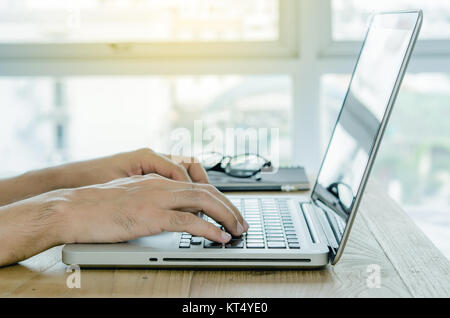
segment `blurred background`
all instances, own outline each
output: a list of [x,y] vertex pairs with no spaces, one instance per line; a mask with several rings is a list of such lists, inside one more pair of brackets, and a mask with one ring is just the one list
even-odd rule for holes
[[302,164],[312,176],[316,174],[348,85],[371,13],[397,9],[423,8],[425,18],[420,40],[405,79],[375,165],[373,175],[445,255],[450,259],[450,0],[188,0],[0,0],[0,177],[11,176],[32,169],[144,147],[149,147],[162,152],[171,150],[171,132],[181,127],[193,130],[195,120],[202,120],[205,127],[230,128],[280,128],[280,162],[284,165]]

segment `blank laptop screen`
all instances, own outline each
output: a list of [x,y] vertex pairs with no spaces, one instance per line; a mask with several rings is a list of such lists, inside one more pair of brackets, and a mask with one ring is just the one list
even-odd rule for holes
[[361,186],[366,169],[385,114],[394,91],[401,67],[406,56],[418,18],[417,12],[398,14],[382,14],[374,16],[356,67],[352,79],[349,89],[331,139],[312,195],[332,210],[334,214],[346,222],[354,204],[356,196]]

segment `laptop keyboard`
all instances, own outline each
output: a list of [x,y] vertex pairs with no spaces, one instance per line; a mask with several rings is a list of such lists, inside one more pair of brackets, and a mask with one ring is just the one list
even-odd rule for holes
[[[210,249],[277,249],[301,249],[289,208],[287,199],[272,199],[268,198],[256,199],[246,199],[232,198],[231,201],[240,211],[250,226],[248,232],[238,237],[233,237],[229,243],[225,244],[210,241],[201,237],[197,237],[187,233],[182,233],[179,245],[179,248],[190,248],[194,246],[199,246]],[[224,228],[208,216],[204,216],[205,220],[222,229]]]

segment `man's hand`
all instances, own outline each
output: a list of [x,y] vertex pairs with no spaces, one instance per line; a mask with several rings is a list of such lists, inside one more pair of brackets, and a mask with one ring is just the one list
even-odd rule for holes
[[[218,242],[229,242],[231,235],[238,236],[248,230],[248,226],[236,207],[221,193],[214,187],[208,184],[206,172],[199,163],[192,158],[160,155],[148,149],[142,149],[137,151],[30,172],[18,177],[0,181],[0,242],[6,242],[0,249],[0,266],[25,259],[53,246],[65,243],[88,243],[121,242],[159,233],[163,231],[186,232]],[[197,212],[205,213],[222,225],[226,232],[198,217]]]
[[178,232],[188,232],[197,236],[202,236],[210,240],[224,243],[230,241],[231,235],[199,217],[194,213],[201,211],[223,225],[227,232],[239,237],[249,227],[239,212],[222,193],[209,184],[197,184],[167,179],[158,175],[151,174],[143,176],[137,176],[114,180],[108,183],[71,190],[66,194],[60,208],[70,224],[70,229],[64,238],[65,242],[87,243],[98,242],[120,242],[135,239],[139,237],[157,234],[163,231]]
[[194,158],[186,157],[160,155],[147,148],[96,159],[66,164],[55,167],[29,172],[17,177],[8,179],[0,180],[0,206],[8,204],[51,191],[59,189],[75,188],[108,182],[120,178],[155,173],[168,178],[179,181],[202,183],[208,183],[207,175],[201,164],[197,162]]
[[156,153],[150,149],[145,148],[136,151],[117,154],[112,156],[91,160],[68,164],[57,167],[59,178],[58,182],[61,188],[71,188],[108,182],[115,179],[139,175],[145,175],[153,173],[175,180],[180,181],[202,183],[208,183],[207,174],[201,165],[195,158],[189,157],[173,156],[163,155]]
[[[0,208],[0,241],[5,242],[0,250],[0,266],[25,259],[53,246],[65,243],[92,243],[121,242],[159,233],[163,231],[186,232],[215,241],[225,243],[231,239],[230,233],[236,237],[249,229],[238,210],[212,185],[171,180],[155,174],[138,175],[114,180],[108,183],[72,189],[57,190],[14,203]],[[228,233],[198,217],[195,212],[203,212],[224,226]]]

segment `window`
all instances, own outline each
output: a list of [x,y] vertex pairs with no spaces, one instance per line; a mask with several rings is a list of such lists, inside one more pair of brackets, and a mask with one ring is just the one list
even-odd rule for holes
[[431,1],[423,0],[399,0],[395,1],[383,0],[376,1],[364,0],[319,0],[322,11],[329,12],[328,19],[320,27],[322,34],[321,38],[319,39],[321,47],[321,54],[325,56],[354,56],[358,54],[367,28],[367,21],[371,14],[378,12],[389,11],[422,9],[424,14],[424,19],[419,41],[416,46],[415,55],[423,55],[439,57],[450,54],[450,3],[445,0],[435,0]]
[[378,11],[424,9],[424,18],[422,31],[396,103],[394,110],[374,166],[373,175],[386,186],[391,197],[397,200],[435,244],[450,258],[450,238],[448,228],[450,217],[449,187],[450,183],[450,152],[448,119],[450,115],[450,66],[450,36],[450,3],[445,0],[428,1],[424,0],[373,1],[365,0],[331,0],[322,2],[322,8],[329,8],[331,22],[325,26],[321,41],[321,55],[330,69],[325,69],[321,76],[321,138],[323,151],[332,128],[331,122],[335,120],[343,99],[350,78],[350,74],[367,27],[367,19],[371,13]]
[[449,151],[448,138],[450,58],[450,5],[448,0],[304,0],[0,0],[0,131],[2,135],[0,165],[0,177],[53,164],[147,146],[165,152],[173,146],[178,128],[195,135],[195,122],[200,120],[204,128],[279,128],[280,164],[303,164],[312,176],[317,172],[361,45],[368,14],[374,11],[419,8],[424,10],[423,30],[397,102],[374,168],[374,176],[386,184],[390,195],[396,199],[440,248],[450,257],[448,225],[450,221],[449,180]]
[[63,0],[19,0],[15,1],[0,0],[0,43],[4,43],[0,57],[13,58],[18,56],[32,58],[69,58],[79,57],[102,58],[131,58],[206,57],[255,56],[259,57],[276,56],[296,56],[295,0],[144,0],[140,1],[128,0]]
[[370,0],[332,0],[332,38],[337,41],[359,40],[363,39],[369,15],[375,12],[397,10],[422,9],[426,18],[421,34],[421,39],[450,39],[450,2],[446,0],[435,0],[431,1],[423,0],[398,0],[394,1],[388,0],[380,0],[376,1]]
[[0,4],[1,15],[0,42],[65,43],[125,42],[188,41],[274,41],[279,39],[279,29],[278,0],[172,0],[160,1],[148,0],[144,1],[90,0],[79,1],[43,0],[30,1],[18,0],[14,1],[2,0]]
[[[390,195],[404,207],[422,227],[426,234],[434,240],[438,246],[446,251],[450,246],[446,238],[448,229],[442,227],[442,223],[448,222],[450,190],[449,186],[450,176],[450,127],[447,122],[450,117],[450,74],[435,74],[421,73],[419,74],[409,74],[405,78],[375,163],[372,175],[386,187]],[[329,136],[333,127],[331,123],[336,120],[351,76],[347,75],[326,74],[322,78],[322,104],[324,136]],[[321,146],[326,147],[325,143]]]
[[[150,147],[166,153],[172,152],[179,141],[178,130],[183,129],[190,134],[186,137],[194,144],[195,134],[199,134],[204,148],[210,143],[207,128],[218,130],[225,143],[220,151],[225,152],[229,146],[225,138],[228,129],[258,130],[267,128],[278,128],[279,144],[273,146],[284,150],[280,158],[281,164],[291,164],[290,118],[291,114],[291,79],[287,76],[249,76],[233,75],[221,76],[202,76],[91,77],[39,78],[0,78],[0,94],[4,97],[0,111],[8,116],[0,116],[0,125],[4,142],[0,143],[2,175],[15,174],[34,168],[40,168],[50,164],[96,157],[122,151],[127,151],[144,147]],[[265,142],[271,147],[272,130],[268,129]],[[179,154],[192,155],[195,149],[190,147]],[[268,154],[279,150],[267,149]],[[238,153],[246,152],[241,149],[234,149]]]

